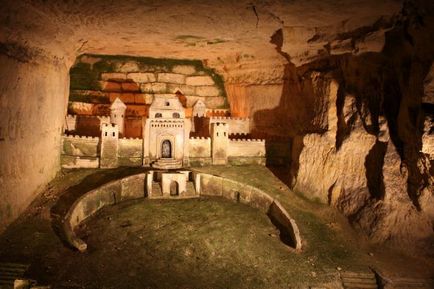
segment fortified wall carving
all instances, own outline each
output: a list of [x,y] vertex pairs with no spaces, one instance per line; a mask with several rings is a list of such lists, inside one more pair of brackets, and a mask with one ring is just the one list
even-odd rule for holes
[[[142,138],[125,138],[126,127],[125,114],[127,107],[118,97],[111,103],[109,116],[93,116],[67,115],[65,119],[62,156],[62,168],[113,168],[121,166],[150,166],[162,169],[176,169],[193,165],[260,164],[265,166],[265,140],[248,138],[250,125],[248,118],[231,118],[229,110],[222,110],[208,109],[202,100],[197,100],[193,108],[192,117],[186,117],[186,109],[182,104],[178,95],[155,95],[147,113],[148,117],[142,117],[141,122]],[[84,136],[89,131],[98,131],[100,136],[96,137]],[[81,130],[80,121],[86,123],[85,129]]]

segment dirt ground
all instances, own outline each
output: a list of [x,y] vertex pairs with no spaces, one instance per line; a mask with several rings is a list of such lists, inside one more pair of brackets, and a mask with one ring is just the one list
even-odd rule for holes
[[15,262],[31,264],[26,277],[37,280],[39,284],[49,284],[56,288],[302,288],[306,286],[323,286],[335,289],[338,271],[365,271],[371,268],[388,276],[432,278],[434,270],[433,258],[427,257],[406,256],[392,249],[371,244],[350,226],[345,218],[332,208],[308,201],[293,193],[265,167],[213,167],[196,169],[206,172],[220,175],[250,184],[264,190],[279,200],[298,224],[303,241],[303,252],[296,252],[280,241],[278,232],[266,215],[248,206],[217,198],[207,198],[183,200],[136,200],[105,208],[83,224],[78,233],[89,245],[87,253],[79,253],[66,246],[57,235],[53,221],[57,214],[65,210],[69,199],[109,180],[138,172],[143,169],[89,170],[74,170],[62,171],[50,184],[44,193],[39,196],[22,216],[0,235],[0,262]]

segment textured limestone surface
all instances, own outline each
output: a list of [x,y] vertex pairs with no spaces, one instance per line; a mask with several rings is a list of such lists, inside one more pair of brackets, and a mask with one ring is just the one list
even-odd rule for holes
[[[70,89],[68,107],[68,112],[72,114],[84,114],[106,113],[111,103],[118,98],[127,105],[126,115],[134,117],[147,115],[148,107],[154,97],[179,94],[186,98],[186,104],[189,108],[198,100],[202,100],[211,108],[218,108],[227,104],[224,84],[221,76],[198,60],[161,59],[144,57],[94,55],[85,54],[78,57],[70,70]],[[82,104],[87,105],[89,109],[83,110]]]
[[61,134],[66,105],[68,79],[66,66],[61,62],[48,61],[41,63],[24,63],[4,55],[0,55],[0,173],[0,228],[3,228],[14,219],[28,206],[35,196],[35,192],[40,192],[44,187],[56,174],[59,168],[59,155],[61,148]]
[[[287,141],[292,151],[287,163],[291,170],[283,177],[305,196],[334,205],[374,240],[407,244],[432,238],[432,206],[433,190],[432,129],[424,130],[424,121],[434,115],[432,104],[432,83],[434,3],[425,0],[397,1],[352,0],[346,1],[319,0],[307,1],[228,1],[195,0],[191,1],[148,1],[128,0],[115,3],[108,1],[2,0],[0,14],[0,98],[1,198],[1,227],[11,222],[54,175],[59,167],[60,135],[65,115],[69,89],[68,72],[78,56],[84,54],[122,55],[198,61],[222,75],[230,108],[236,116],[251,117],[254,133],[267,139],[266,147],[271,148],[274,140]],[[210,87],[210,79],[194,79],[187,76],[193,69],[180,63],[165,75],[132,74],[139,72],[136,63],[126,62],[115,67],[116,75],[104,75],[98,83],[108,91],[121,90],[131,102],[148,103],[152,93],[168,91],[168,85],[156,84],[163,79],[174,85],[200,84],[199,95],[210,94],[207,105],[216,107],[224,104]],[[94,113],[105,109],[103,105],[75,102],[74,110]],[[138,86],[108,80],[129,78],[155,84]],[[89,56],[86,61],[91,67],[99,61]]]

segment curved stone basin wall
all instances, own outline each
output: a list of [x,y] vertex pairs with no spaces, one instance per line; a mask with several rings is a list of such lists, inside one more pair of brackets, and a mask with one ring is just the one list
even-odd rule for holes
[[[264,192],[252,186],[237,182],[229,179],[202,173],[194,173],[195,190],[202,196],[210,196],[221,197],[248,205],[253,208],[255,208],[268,215],[272,222],[280,231],[282,241],[297,250],[301,250],[301,240],[299,231],[295,222],[289,215],[279,202]],[[77,236],[74,231],[77,226],[96,212],[107,205],[113,205],[123,201],[147,197],[146,186],[146,173],[141,173],[135,175],[112,181],[86,193],[74,202],[64,219],[63,233],[68,243],[73,247],[84,253],[87,248],[87,244]],[[290,242],[285,242],[286,238]]]

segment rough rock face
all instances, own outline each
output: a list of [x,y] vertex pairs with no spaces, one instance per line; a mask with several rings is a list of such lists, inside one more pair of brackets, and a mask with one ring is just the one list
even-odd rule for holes
[[356,127],[347,138],[337,147],[338,120],[336,103],[339,85],[334,81],[330,81],[328,102],[329,106],[326,116],[328,126],[328,130],[323,133],[319,133],[307,134],[303,139],[303,149],[299,158],[299,167],[294,189],[302,193],[311,192],[308,196],[321,202],[337,206],[347,215],[352,215],[356,213],[369,197],[367,189],[366,167],[362,166],[367,155],[374,145],[376,140],[375,136],[368,134],[363,128],[357,113],[354,109],[354,100],[352,96],[345,97],[344,109],[347,115],[345,124]]
[[[428,12],[433,7],[418,10],[408,4],[403,10],[405,17],[386,34],[384,47],[380,53],[338,58],[304,65],[306,71],[322,69],[333,79],[328,87],[329,94],[324,96],[327,104],[327,127],[317,126],[318,132],[312,133],[306,130],[294,139],[294,144],[298,144],[297,138],[302,138],[302,145],[294,146],[296,151],[292,165],[293,183],[294,189],[313,199],[336,206],[355,224],[368,234],[374,242],[387,243],[409,250],[422,250],[428,248],[433,239],[433,201],[432,120],[433,111],[430,102],[430,70],[434,48],[427,41],[426,35],[433,32],[432,18]],[[297,73],[304,73],[300,68]]]

